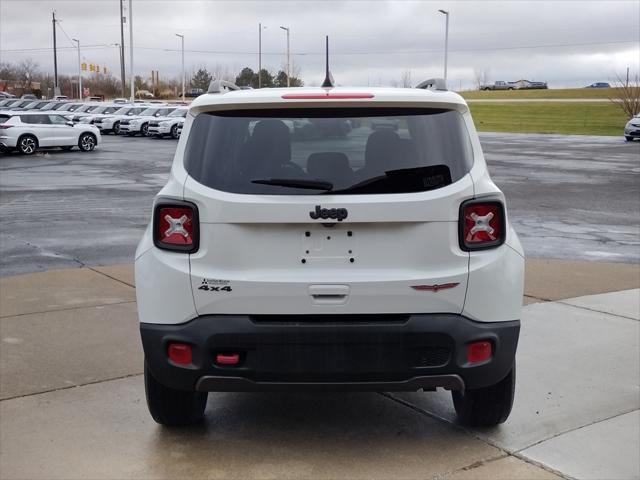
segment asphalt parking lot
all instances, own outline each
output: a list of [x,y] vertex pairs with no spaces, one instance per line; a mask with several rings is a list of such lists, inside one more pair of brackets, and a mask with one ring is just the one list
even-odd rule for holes
[[[0,272],[2,276],[57,268],[128,263],[132,261],[136,245],[149,219],[153,197],[165,183],[177,143],[173,140],[104,136],[102,144],[92,153],[48,151],[29,158],[16,155],[0,155],[0,254],[3,258]],[[640,189],[638,178],[640,171],[640,142],[626,143],[622,137],[603,137],[490,133],[480,135],[493,179],[506,194],[511,220],[519,234],[529,258],[577,259],[627,263],[640,261]]]
[[528,254],[521,336],[517,358],[518,376],[514,409],[508,422],[493,430],[467,430],[456,424],[449,392],[280,394],[210,393],[205,424],[193,429],[163,429],[152,421],[145,404],[132,260],[136,244],[149,218],[152,198],[165,182],[176,143],[171,140],[108,137],[94,154],[52,152],[32,157],[0,156],[0,423],[0,479],[197,478],[272,478],[541,479],[640,479],[640,185],[640,143],[627,144],[620,138],[487,134],[481,136],[494,181],[507,193],[511,215]]

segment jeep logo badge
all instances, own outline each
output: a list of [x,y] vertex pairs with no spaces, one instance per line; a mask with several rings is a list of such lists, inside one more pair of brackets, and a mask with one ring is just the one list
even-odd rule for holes
[[320,219],[337,219],[339,222],[347,218],[348,214],[347,209],[343,208],[333,208],[329,209],[323,208],[317,204],[314,211],[309,212],[310,217],[315,220]]

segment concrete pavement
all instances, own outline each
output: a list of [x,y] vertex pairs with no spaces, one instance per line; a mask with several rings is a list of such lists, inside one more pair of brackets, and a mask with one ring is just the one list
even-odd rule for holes
[[475,479],[480,478],[640,478],[640,387],[640,270],[638,265],[528,260],[519,360],[516,406],[508,422],[496,430],[469,431],[456,426],[448,392],[399,394],[211,394],[204,426],[193,429],[167,431],[156,425],[147,413],[141,374],[142,357],[138,335],[132,269],[130,265],[62,270],[0,278],[0,478],[399,478]]

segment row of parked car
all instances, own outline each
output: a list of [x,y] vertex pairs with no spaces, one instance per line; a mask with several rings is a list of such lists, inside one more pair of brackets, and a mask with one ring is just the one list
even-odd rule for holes
[[179,138],[187,111],[186,106],[157,103],[83,102],[22,99],[0,99],[0,151],[5,152],[16,150],[20,153],[29,155],[41,148],[59,147],[68,150],[77,146],[81,151],[92,151],[100,141],[103,133]]

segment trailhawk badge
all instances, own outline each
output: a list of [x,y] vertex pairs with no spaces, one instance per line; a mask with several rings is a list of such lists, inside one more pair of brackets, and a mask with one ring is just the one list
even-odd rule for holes
[[347,218],[348,214],[347,209],[343,208],[333,208],[329,209],[323,208],[317,204],[314,211],[309,212],[310,217],[315,220],[320,219],[337,219],[339,222]]

